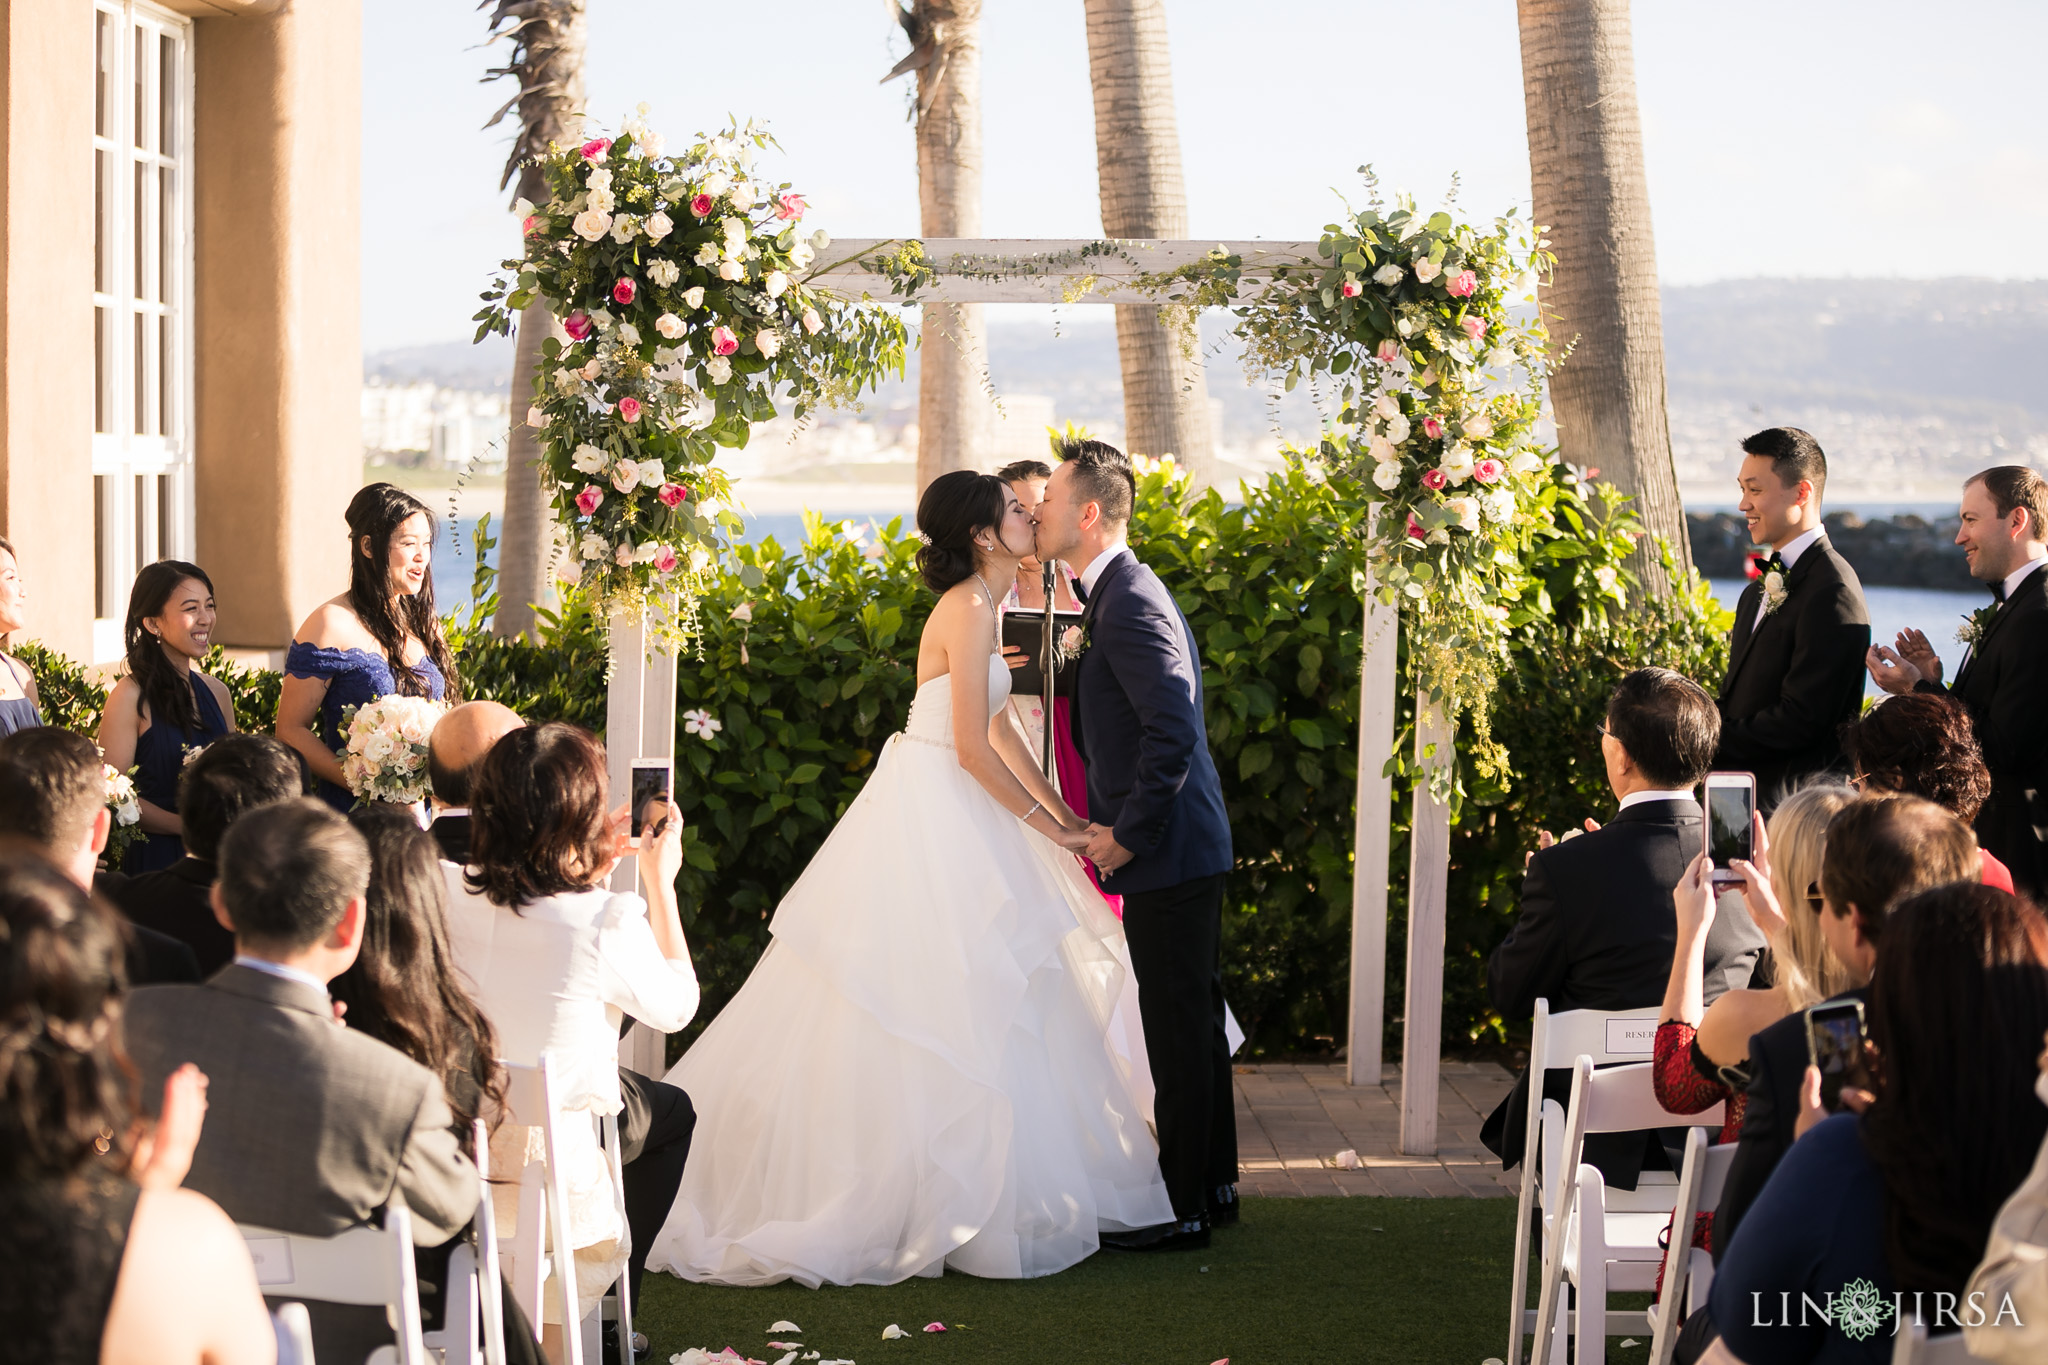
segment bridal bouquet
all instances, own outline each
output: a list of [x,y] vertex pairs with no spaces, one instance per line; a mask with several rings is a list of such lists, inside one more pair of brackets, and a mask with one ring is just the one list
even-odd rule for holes
[[429,735],[446,706],[430,699],[392,694],[344,711],[345,741],[341,764],[346,784],[361,804],[376,801],[413,805],[425,797],[428,790],[427,756]]
[[753,424],[776,416],[778,398],[788,399],[800,424],[819,403],[844,404],[903,364],[908,333],[895,311],[831,295],[804,282],[830,238],[802,231],[806,200],[788,185],[766,183],[753,158],[773,141],[752,124],[700,140],[671,156],[645,121],[645,105],[618,133],[551,150],[541,163],[551,195],[544,204],[519,204],[526,249],[485,296],[478,335],[510,332],[514,316],[541,302],[562,329],[541,344],[527,423],[539,432],[545,481],[570,544],[557,576],[585,584],[606,610],[651,611],[656,630],[674,640],[694,632],[695,602],[721,541],[739,525],[722,506],[730,487],[715,458],[719,447],[745,447]]
[[133,844],[146,836],[140,827],[139,797],[133,778],[137,769],[131,768],[125,773],[103,762],[104,802],[111,815],[110,832],[104,855],[109,868],[118,867]]

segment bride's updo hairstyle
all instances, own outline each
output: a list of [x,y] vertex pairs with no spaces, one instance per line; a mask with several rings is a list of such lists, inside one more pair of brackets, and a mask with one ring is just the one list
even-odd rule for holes
[[928,486],[918,504],[916,519],[922,543],[915,560],[926,584],[939,595],[972,576],[976,570],[976,533],[1001,525],[1010,493],[1007,484],[996,475],[962,470],[941,475]]

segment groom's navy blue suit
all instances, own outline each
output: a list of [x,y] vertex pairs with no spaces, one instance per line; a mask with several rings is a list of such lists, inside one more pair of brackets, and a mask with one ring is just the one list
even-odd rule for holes
[[1157,575],[1124,549],[1107,564],[1088,593],[1082,618],[1088,641],[1081,663],[1071,728],[1087,769],[1088,818],[1110,828],[1132,859],[1101,881],[1106,892],[1124,897],[1123,922],[1138,983],[1140,1010],[1154,1083],[1161,1170],[1179,1221],[1203,1217],[1217,1188],[1237,1181],[1234,1104],[1220,970],[1220,918],[1224,877],[1233,864],[1230,829],[1206,732],[1201,662],[1197,644],[1183,613]]

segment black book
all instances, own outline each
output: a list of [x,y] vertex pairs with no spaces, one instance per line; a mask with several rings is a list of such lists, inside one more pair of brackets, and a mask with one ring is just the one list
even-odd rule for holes
[[[1046,613],[1042,610],[1010,609],[1004,614],[1002,637],[1004,645],[1022,649],[1027,657],[1024,665],[1011,673],[1012,695],[1042,695],[1044,691],[1043,651]],[[1080,627],[1081,612],[1055,611],[1054,616],[1055,696],[1074,697],[1077,688],[1079,669],[1079,649],[1066,646],[1075,639]]]

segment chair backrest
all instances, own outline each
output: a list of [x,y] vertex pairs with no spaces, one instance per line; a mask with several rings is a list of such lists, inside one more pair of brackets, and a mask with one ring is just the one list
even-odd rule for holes
[[479,1177],[482,1192],[475,1223],[481,1287],[480,1312],[486,1365],[506,1365],[501,1271],[490,1172],[488,1133],[483,1120],[472,1123],[472,1155]]
[[1583,1133],[1619,1132],[1666,1127],[1721,1126],[1725,1104],[1696,1114],[1679,1114],[1665,1109],[1655,1096],[1651,1063],[1643,1062],[1596,1069],[1591,1058],[1581,1055],[1577,1062],[1570,1114],[1571,1127]]
[[1660,1007],[1619,1011],[1575,1010],[1551,1013],[1547,999],[1538,999],[1535,1010],[1530,1057],[1531,1069],[1569,1067],[1579,1055],[1589,1056],[1599,1065],[1650,1059],[1652,1055]]
[[269,1297],[385,1307],[397,1318],[398,1358],[405,1365],[425,1365],[410,1215],[402,1205],[386,1209],[383,1228],[353,1228],[328,1238],[304,1236],[246,1225],[239,1226],[256,1271],[258,1286]]
[[304,1304],[296,1302],[286,1302],[270,1315],[277,1344],[277,1365],[316,1365],[312,1341],[310,1316]]
[[[583,1365],[580,1325],[584,1310],[578,1296],[564,1162],[564,1117],[556,1101],[553,1061],[545,1052],[534,1066],[500,1060],[506,1076],[506,1117],[509,1122],[542,1129],[546,1154],[543,1184],[547,1250],[544,1254],[539,1219],[527,1219],[523,1214],[535,1201],[521,1198],[522,1217],[512,1246],[519,1280],[532,1284],[542,1254],[551,1260],[556,1286],[564,1301],[563,1365]],[[537,1328],[544,1316],[537,1302],[528,1308]],[[532,1183],[530,1167],[521,1184]],[[587,1116],[579,1114],[573,1121],[587,1122]]]

